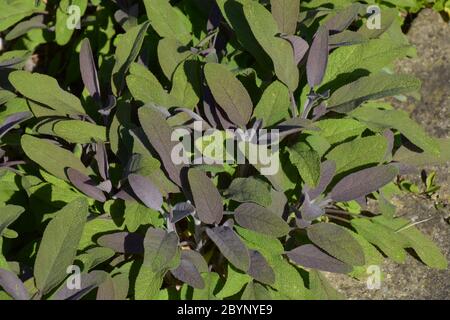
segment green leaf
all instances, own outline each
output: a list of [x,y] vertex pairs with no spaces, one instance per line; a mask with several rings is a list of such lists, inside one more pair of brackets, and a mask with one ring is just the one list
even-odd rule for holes
[[270,12],[262,5],[255,1],[245,2],[244,9],[245,16],[253,34],[261,46],[271,58],[274,65],[275,73],[280,81],[284,83],[292,93],[298,87],[299,79],[299,71],[295,62],[293,48],[289,42],[277,36],[280,32],[276,23]]
[[[81,24],[81,21],[75,21],[76,14],[80,14],[79,18],[81,19],[85,12],[87,7],[88,1],[86,0],[63,0],[59,2],[59,6],[56,11],[55,38],[58,45],[63,46],[67,44],[70,40],[77,26],[77,24]],[[70,6],[76,6],[78,10],[69,10]]]
[[204,273],[203,272],[202,277],[205,283],[205,288],[201,289],[194,289],[193,295],[192,298],[194,300],[217,300],[217,299],[214,294],[215,290],[218,285],[220,278],[218,274],[214,272],[207,272],[209,273]]
[[233,180],[228,189],[224,192],[224,196],[229,198],[238,202],[253,202],[265,207],[270,206],[272,201],[271,196],[271,186],[265,182],[259,179],[252,177],[246,178],[237,178]]
[[158,59],[159,63],[164,74],[169,80],[172,80],[173,73],[174,73],[178,66],[192,55],[192,52],[180,42],[173,38],[162,38],[158,43],[157,51]]
[[165,0],[144,0],[144,4],[146,9],[148,19],[149,19],[153,28],[162,38],[167,38],[165,37],[176,39],[183,44],[186,44],[190,42],[191,36],[190,32],[192,28],[190,21],[183,13],[176,8],[172,7],[169,1]]
[[303,147],[306,144],[302,143],[298,143],[292,147],[288,149],[289,153],[289,158],[292,164],[297,168],[300,175],[303,180],[309,187],[314,188],[318,185],[320,177],[320,167],[321,163],[319,154],[314,150]]
[[403,248],[404,248],[404,240],[397,234],[388,228],[380,224],[374,223],[367,219],[353,219],[351,222],[352,226],[356,229],[356,231],[368,241],[376,246],[391,259],[398,263],[404,262],[406,258],[406,253]]
[[279,216],[265,208],[253,203],[244,203],[239,206],[235,211],[235,219],[239,225],[248,229],[268,235],[276,237],[280,237],[285,235],[289,233],[290,229],[289,225]]
[[392,75],[385,73],[376,74],[361,78],[338,89],[333,93],[327,102],[327,107],[333,111],[341,113],[348,112],[358,107],[365,101],[379,99],[391,96],[408,93],[420,89],[421,83],[417,78],[406,75]]
[[78,98],[74,95],[61,89],[56,79],[49,76],[37,73],[31,73],[21,70],[12,72],[9,76],[9,80],[14,87],[18,91],[27,98],[47,106],[52,109],[50,113],[52,115],[75,115],[84,114],[85,112]]
[[345,46],[338,48],[332,52],[329,56],[328,66],[326,72],[323,82],[325,84],[321,90],[332,86],[337,87],[346,84],[351,77],[358,72],[365,70],[371,73],[377,72],[399,58],[406,56],[411,46],[393,42],[389,39],[374,39],[364,43],[350,46]]
[[345,299],[345,296],[332,287],[326,277],[319,272],[315,270],[309,270],[309,283],[310,289],[311,299],[318,300],[341,300]]
[[[2,234],[10,224],[14,222],[25,210],[24,208],[19,206],[13,205],[8,205],[0,207],[0,236],[1,238]],[[0,253],[1,251],[1,246],[0,248]]]
[[73,263],[87,217],[88,211],[88,205],[85,198],[79,198],[60,210],[50,222],[45,229],[37,255],[34,267],[34,274],[37,288],[44,294],[48,293],[52,289],[62,282],[67,275],[66,268]]
[[8,263],[2,253],[3,249],[3,239],[0,235],[0,268],[3,269],[10,271],[12,271]]
[[180,103],[180,106],[186,107],[190,109],[194,109],[200,101],[201,95],[200,65],[198,61],[194,60],[187,60],[180,64],[175,71],[172,82],[173,82],[172,88],[170,94],[174,99]]
[[281,299],[286,300],[284,299],[301,300],[307,298],[307,290],[304,285],[303,279],[298,269],[286,261],[283,257],[279,256],[274,256],[270,259],[267,259],[270,265],[275,273],[275,277],[276,281],[273,287],[278,290]]
[[257,119],[262,119],[264,127],[269,127],[289,117],[290,100],[289,95],[289,91],[287,87],[282,83],[278,81],[274,81],[267,87],[258,103],[253,112],[253,117]]
[[252,281],[247,284],[247,285],[242,295],[241,300],[271,300],[271,296],[269,291],[262,285],[256,282]]
[[371,164],[377,164],[383,161],[387,148],[387,140],[382,136],[375,135],[377,136],[370,136],[356,139],[350,142],[344,143],[337,146],[327,153],[326,158],[328,160],[333,160],[336,165],[336,174],[347,172]]
[[295,34],[296,29],[299,16],[300,6],[300,0],[270,0],[271,7],[271,11],[274,18],[277,23],[280,32],[288,34]]
[[254,231],[237,226],[234,226],[235,230],[244,241],[250,250],[251,249],[256,250],[262,253],[266,258],[275,255],[280,255],[284,253],[284,249],[281,243],[277,238],[259,233]]
[[[0,105],[2,105],[12,99],[16,97],[16,95],[10,91],[2,89],[0,89]],[[1,115],[3,119],[3,111]],[[0,123],[2,122],[1,120]]]
[[178,235],[174,232],[168,233],[162,229],[148,228],[144,241],[144,260],[140,268],[135,285],[135,299],[140,300],[147,300],[156,298],[162,285],[164,276],[169,269],[177,267],[174,263],[179,262]]
[[208,63],[204,68],[205,77],[209,87],[215,100],[226,113],[230,120],[236,124],[244,127],[250,119],[253,109],[252,101],[247,91],[240,81],[223,65],[215,63]]
[[174,232],[167,232],[161,229],[149,228],[147,231],[144,241],[144,252],[145,250],[143,267],[150,267],[155,272],[159,272],[164,270],[168,270],[172,261],[177,254],[178,250],[178,244],[179,240],[177,234]]
[[181,185],[180,174],[181,166],[174,164],[171,156],[172,152],[177,144],[177,142],[171,140],[173,130],[159,111],[145,105],[138,110],[138,116],[144,132],[152,146],[158,154],[171,180],[178,185]]
[[318,223],[308,227],[307,232],[308,236],[311,241],[334,257],[352,266],[365,265],[364,253],[359,243],[355,240],[347,229],[331,223]]
[[152,225],[156,227],[162,227],[164,223],[164,219],[161,217],[160,213],[145,206],[135,201],[126,201],[125,203],[124,222],[127,227],[128,231],[132,232],[136,232],[139,227],[143,225]]
[[132,63],[130,69],[130,75],[126,79],[127,85],[132,95],[135,99],[144,103],[153,103],[156,105],[168,108],[178,104],[175,99],[166,92],[158,80],[146,67],[137,63]]
[[77,260],[80,260],[83,264],[83,271],[86,272],[94,268],[98,265],[106,261],[115,255],[115,253],[113,249],[102,247],[96,247],[89,249],[84,253],[77,257]]
[[96,244],[95,240],[96,236],[101,234],[110,233],[119,229],[116,225],[112,219],[96,218],[97,219],[90,220],[86,223],[79,243],[78,250],[85,250],[89,247]]
[[0,31],[3,31],[12,26],[24,18],[36,12],[41,12],[45,10],[45,5],[42,1],[37,7],[34,1],[24,0],[16,0],[12,1],[0,1]]
[[381,224],[391,229],[404,238],[405,247],[413,249],[422,261],[430,267],[442,270],[446,270],[448,267],[448,262],[445,256],[441,252],[439,248],[425,235],[412,225],[408,220],[401,218],[393,219],[389,219],[382,216],[378,216],[373,219],[377,223]]
[[241,272],[234,267],[230,264],[228,264],[226,280],[225,284],[221,290],[216,296],[219,298],[224,298],[232,296],[236,294],[241,291],[245,284],[252,280],[252,279],[248,274]]
[[[380,28],[369,29],[366,25],[362,25],[358,31],[358,33],[365,37],[366,39],[370,39],[377,38],[381,35],[383,36],[389,33],[390,30],[394,30],[392,28],[398,26],[398,28],[402,37],[405,37],[401,31],[400,26],[401,28],[401,23],[399,17],[399,12],[397,8],[391,8],[383,6],[381,8],[381,14],[383,17],[381,20],[381,24]],[[402,41],[394,41],[396,42],[403,43]],[[408,1],[410,0],[405,0]]]
[[414,152],[403,146],[398,149],[394,156],[394,161],[420,167],[420,166],[431,165],[439,165],[444,164],[450,161],[450,139],[442,138],[440,139],[436,139],[434,140],[439,147],[440,151],[441,151],[439,155],[429,152],[425,152],[417,153],[419,152]]
[[382,191],[380,189],[380,192],[378,198],[378,204],[381,214],[388,218],[392,218],[395,216],[396,210],[396,206],[393,204],[384,196]]
[[84,144],[98,142],[107,142],[106,131],[106,127],[100,126],[89,122],[78,120],[68,120],[66,121],[59,121],[53,126],[53,130],[55,134],[67,141],[71,143],[75,143]]
[[377,248],[370,243],[361,235],[350,230],[351,235],[357,240],[364,252],[365,262],[365,266],[354,266],[353,271],[349,273],[349,276],[354,277],[360,280],[366,279],[368,277],[367,268],[370,266],[376,265],[381,266],[384,260],[383,256],[377,249]]
[[244,4],[248,3],[250,0],[217,0],[217,4],[219,7],[223,16],[231,27],[235,32],[235,35],[238,41],[247,51],[250,54],[255,58],[259,65],[261,67],[265,69],[271,69],[272,65],[270,57],[265,52],[260,45],[253,34],[251,29],[245,17],[243,9]]
[[25,20],[19,23],[12,28],[5,37],[5,40],[10,41],[11,41],[25,35],[32,30],[37,29],[46,29],[47,27],[43,22],[43,16],[41,15],[37,15],[27,20]]
[[440,149],[439,145],[435,140],[428,136],[424,129],[409,117],[408,113],[402,110],[381,110],[368,105],[369,106],[363,106],[353,111],[350,115],[358,120],[384,128],[391,128],[397,130],[401,133],[413,143],[425,151],[431,153],[435,156],[439,155]]
[[150,23],[147,21],[130,29],[119,38],[115,53],[115,63],[112,72],[111,84],[114,95],[118,96],[123,88],[125,81],[125,76],[130,66],[138,56],[141,48],[148,28]]
[[325,138],[327,142],[331,145],[341,142],[353,137],[359,136],[367,127],[362,123],[353,119],[347,119],[343,118],[341,119],[326,119],[315,122],[314,125],[321,130],[318,132],[306,131],[309,133],[313,133]]
[[281,256],[285,251],[281,243],[277,238],[246,229],[235,225],[235,229],[243,240],[249,249],[256,250],[262,254],[269,264],[275,273],[275,283],[273,287],[278,290],[279,298],[282,299],[304,299],[306,296],[306,289],[304,286],[303,280],[298,270]]
[[68,181],[65,171],[68,167],[73,168],[88,176],[93,173],[90,168],[86,168],[78,158],[71,152],[45,140],[28,135],[24,135],[21,139],[21,145],[26,155],[33,161],[50,173],[63,180]]
[[134,291],[134,296],[136,300],[150,300],[158,298],[159,291],[162,285],[164,276],[166,271],[154,272],[151,268],[142,266],[140,270],[136,279]]
[[128,274],[124,273],[120,273],[112,277],[109,275],[107,275],[106,279],[98,288],[96,300],[126,300],[128,293],[129,287],[129,283]]

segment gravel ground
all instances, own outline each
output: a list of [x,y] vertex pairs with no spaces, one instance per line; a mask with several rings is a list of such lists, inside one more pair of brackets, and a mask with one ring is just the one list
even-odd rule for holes
[[[413,118],[424,126],[429,134],[438,137],[449,137],[450,119],[450,25],[443,20],[438,13],[431,10],[423,10],[414,21],[408,33],[408,37],[412,44],[416,46],[418,54],[417,58],[400,61],[397,66],[399,72],[413,74],[422,80],[422,101],[415,101],[411,100],[398,106],[411,112]],[[333,284],[350,299],[443,299],[450,300],[450,270],[443,271],[430,269],[419,261],[410,256],[404,264],[400,265],[387,260],[382,267],[382,271],[386,276],[379,290],[368,290],[365,282],[360,282],[341,275],[327,274]],[[420,230],[432,238],[450,261],[450,226],[448,222],[450,197],[450,184],[449,165],[444,166],[424,168],[428,171],[437,171],[437,184],[442,187],[433,200],[411,195],[407,195],[395,200],[399,215],[418,221],[432,217],[433,219],[417,226]],[[421,177],[415,175],[407,177],[410,181],[419,182]],[[444,208],[435,209],[435,202],[440,202]]]

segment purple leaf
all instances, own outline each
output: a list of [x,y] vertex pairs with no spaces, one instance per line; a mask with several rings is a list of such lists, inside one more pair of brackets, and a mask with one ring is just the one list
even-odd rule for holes
[[329,43],[329,30],[325,27],[321,27],[316,34],[312,43],[309,53],[307,63],[307,77],[308,83],[311,88],[320,85],[324,77],[328,62],[328,57],[329,51],[328,47]]
[[358,16],[358,14],[362,6],[360,3],[356,3],[342,10],[335,15],[325,23],[326,28],[333,32],[341,32],[348,28]]
[[120,232],[108,234],[102,236],[98,238],[97,243],[101,246],[111,249],[118,253],[135,254],[141,254],[144,252],[143,239],[142,235],[136,233]]
[[182,250],[181,253],[181,259],[188,260],[193,264],[200,273],[203,273],[208,272],[208,265],[204,258],[199,252],[192,250]]
[[243,203],[236,209],[234,217],[237,223],[243,227],[248,229],[268,235],[276,237],[280,237],[285,235],[289,233],[290,229],[289,225],[279,216],[265,208],[259,205],[252,203]]
[[46,29],[47,27],[44,23],[44,15],[41,14],[39,15],[34,16],[28,20],[23,21],[15,25],[8,33],[5,37],[6,42],[7,41],[11,41],[25,34],[34,29]]
[[[290,135],[300,132],[306,129],[311,130],[319,130],[314,127],[312,121],[308,119],[303,119],[299,117],[295,117],[297,118],[292,118],[288,120],[284,121],[276,126],[275,129],[279,130],[278,136],[280,141],[289,136]],[[261,141],[266,141],[269,134],[262,134],[259,139]]]
[[321,102],[318,106],[313,109],[313,116],[312,120],[315,121],[316,121],[326,114],[327,112],[328,114],[328,110],[325,103]]
[[210,224],[218,223],[222,220],[223,214],[223,206],[222,197],[212,181],[206,174],[206,173],[198,169],[192,168],[188,172],[188,179],[191,193],[198,217],[203,223]]
[[114,18],[117,23],[122,26],[128,21],[129,17],[129,16],[125,11],[118,9],[114,14]]
[[216,245],[227,260],[231,263],[237,268],[247,272],[250,266],[250,258],[248,250],[245,245],[232,229],[228,227],[221,226],[219,227],[205,229],[208,236]]
[[181,220],[189,215],[192,215],[195,211],[195,207],[191,204],[188,202],[180,202],[182,203],[178,203],[173,207],[172,211],[171,222],[175,223]]
[[5,205],[7,206],[2,205],[1,209],[0,222],[0,237],[1,237],[4,230],[11,224],[19,218],[19,217],[25,210],[23,207],[14,205]]
[[106,148],[104,143],[98,142],[96,145],[96,152],[95,157],[100,175],[103,179],[103,180],[107,180],[109,179],[109,175],[108,171],[109,169],[109,165],[107,153]]
[[208,121],[213,127],[217,127],[218,122],[219,122],[216,115],[216,108],[217,110],[216,104],[208,87],[204,86],[202,86],[203,98],[203,111],[205,116]]
[[24,112],[21,112],[13,114],[6,118],[6,120],[0,126],[0,138],[4,136],[8,131],[14,128],[14,127],[22,122],[27,120],[33,117],[32,113],[28,111]]
[[114,194],[113,198],[116,199],[120,199],[126,201],[135,201],[136,199],[131,195],[132,193],[131,187],[130,187],[126,185],[122,187],[122,189],[115,194]]
[[149,141],[160,157],[163,164],[171,180],[179,186],[181,186],[181,180],[180,175],[181,165],[175,165],[171,157],[172,150],[174,149],[178,142],[172,140],[171,142],[172,130],[160,112],[150,107],[143,106],[138,111],[139,119],[143,129]]
[[106,180],[97,185],[97,188],[107,193],[110,193],[112,190],[112,184],[110,180]]
[[10,271],[0,268],[0,287],[13,298],[16,300],[30,300],[29,294],[27,290],[21,280],[17,276],[17,275]]
[[112,109],[116,106],[117,102],[116,98],[112,95],[108,95],[108,100],[106,106],[103,108],[98,110],[98,112],[102,115],[106,117],[111,113]]
[[305,40],[298,36],[292,35],[284,35],[282,37],[290,42],[292,46],[294,51],[294,55],[295,63],[298,65],[305,55],[309,48],[309,45]]
[[387,141],[388,142],[387,147],[386,153],[384,157],[384,160],[389,161],[391,160],[394,146],[394,134],[390,129],[386,129],[383,133],[383,134]]
[[140,200],[148,207],[152,209],[156,210],[160,210],[163,202],[163,198],[161,193],[155,185],[151,181],[144,177],[140,175],[134,174],[130,174],[128,177],[128,181],[133,191]]
[[325,213],[323,209],[319,206],[311,202],[308,193],[305,193],[305,198],[303,203],[300,209],[302,218],[307,221],[311,221],[316,219],[321,216]]
[[315,246],[311,244],[307,244],[298,247],[286,253],[290,260],[299,265],[307,268],[311,268],[329,272],[338,273],[348,273],[352,271],[352,267],[330,256],[319,249]]
[[224,129],[233,128],[231,127],[236,127],[228,118],[223,112],[217,105],[208,87],[203,86],[203,112],[210,125],[215,128],[220,127]]
[[95,270],[89,273],[82,273],[80,276],[80,288],[70,289],[65,282],[54,294],[51,298],[53,300],[79,300],[88,293],[92,290],[100,285],[106,280],[107,274],[105,271]]
[[146,260],[150,256],[151,267],[154,272],[159,272],[167,268],[170,263],[174,257],[177,253],[179,241],[178,235],[174,232],[166,232],[165,230],[153,228],[149,228],[145,236],[144,241],[144,248]]
[[14,67],[16,65],[21,63],[25,61],[27,59],[24,57],[17,57],[4,61],[0,62],[0,69],[5,68],[5,69]]
[[308,227],[312,224],[312,222],[305,220],[301,218],[297,218],[296,220],[296,224],[298,228],[302,229],[306,229]]
[[266,260],[258,251],[254,250],[249,250],[250,258],[250,266],[247,273],[256,280],[261,282],[265,284],[272,285],[275,283],[275,273]]
[[337,34],[331,35],[329,39],[329,49],[331,50],[339,47],[346,46],[354,45],[362,43],[367,41],[369,40],[360,33],[346,30]]
[[398,173],[398,168],[393,165],[384,165],[381,166],[364,169],[355,173],[350,174],[337,183],[331,192],[330,197],[335,201],[350,201],[367,195],[386,185],[394,179]]
[[88,196],[92,198],[101,202],[105,202],[106,198],[102,190],[96,187],[91,179],[87,176],[77,170],[72,168],[68,168],[66,173],[69,180],[76,188]]
[[208,18],[207,25],[207,29],[208,33],[219,27],[222,16],[219,8],[215,1],[212,3]]
[[97,72],[89,39],[85,38],[82,42],[81,46],[79,59],[81,76],[84,84],[90,95],[99,103],[101,99],[101,93],[98,79]]
[[307,228],[307,234],[309,239],[316,245],[334,257],[352,266],[360,266],[365,264],[365,257],[363,249],[359,243],[352,235],[348,229],[332,223],[316,223]]
[[334,176],[336,170],[336,166],[334,161],[330,160],[327,160],[321,164],[321,173],[319,183],[317,187],[313,189],[307,191],[308,194],[310,199],[313,200],[315,199],[324,192]]
[[172,275],[179,280],[195,288],[200,289],[204,289],[205,285],[204,281],[199,272],[192,262],[188,260],[181,259],[180,265],[175,269],[171,271]]

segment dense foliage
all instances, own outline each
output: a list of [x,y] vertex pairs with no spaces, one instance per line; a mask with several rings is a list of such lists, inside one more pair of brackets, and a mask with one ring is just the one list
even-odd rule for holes
[[[409,251],[431,268],[446,269],[448,263],[437,247],[408,220],[397,216],[392,198],[403,190],[400,175],[427,164],[438,164],[449,160],[449,140],[432,138],[404,112],[391,106],[392,99],[404,100],[407,94],[419,99],[420,81],[412,76],[393,73],[393,62],[416,54],[401,31],[402,19],[398,10],[388,3],[420,3],[424,1],[383,1],[380,28],[369,29],[368,1],[230,0],[143,0],[73,0],[51,1],[8,0],[0,2],[0,191],[0,290],[0,299],[323,299],[342,298],[321,271],[340,273],[364,281],[369,266],[382,266],[385,257],[403,264]],[[188,164],[174,162],[172,134],[181,128],[190,141],[201,134],[193,121],[214,132],[207,139],[195,138],[194,148],[211,159],[224,155],[207,149],[212,144],[221,146],[230,139],[247,158],[246,147],[276,152],[281,164],[275,174],[266,172],[262,162],[194,164],[195,153],[188,153]],[[279,129],[279,142],[261,137],[251,141],[229,136],[226,129]],[[82,286],[73,289],[65,279],[79,266]],[[71,5],[76,5],[82,18],[78,25]],[[425,193],[436,190],[430,177]]]

